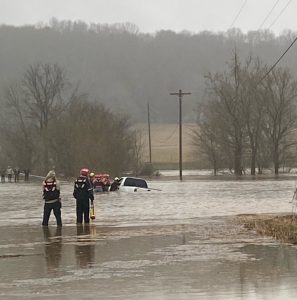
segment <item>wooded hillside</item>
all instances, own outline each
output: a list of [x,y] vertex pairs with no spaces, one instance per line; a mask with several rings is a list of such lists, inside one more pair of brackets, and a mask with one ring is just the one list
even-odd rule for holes
[[[103,103],[114,112],[123,112],[129,114],[135,122],[146,120],[147,105],[149,101],[151,110],[151,120],[158,123],[167,122],[177,123],[178,117],[178,102],[177,97],[168,95],[180,89],[192,92],[191,96],[184,98],[183,108],[184,122],[194,122],[196,117],[195,109],[198,101],[203,101],[204,89],[204,75],[210,72],[222,72],[233,54],[236,46],[240,59],[245,60],[248,55],[259,56],[264,63],[272,64],[282,53],[292,40],[296,33],[286,32],[282,35],[277,37],[266,31],[243,34],[239,31],[234,29],[224,33],[202,32],[195,34],[187,32],[177,33],[170,31],[161,31],[152,35],[140,33],[134,24],[119,24],[111,26],[96,24],[89,25],[82,22],[74,22],[52,20],[49,26],[31,26],[15,27],[1,25],[0,30],[0,87],[4,86],[20,79],[28,66],[37,62],[44,63],[56,63],[65,68],[67,75],[71,81],[80,83],[80,90],[86,92],[91,100]],[[297,74],[296,48],[291,50],[282,61],[280,65],[289,66],[293,74]]]

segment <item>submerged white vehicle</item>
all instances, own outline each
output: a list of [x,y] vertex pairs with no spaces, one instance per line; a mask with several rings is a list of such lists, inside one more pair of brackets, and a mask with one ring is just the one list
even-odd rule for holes
[[137,192],[138,191],[151,191],[151,189],[149,188],[147,183],[146,180],[145,180],[141,178],[129,177],[121,177],[119,181],[119,191]]

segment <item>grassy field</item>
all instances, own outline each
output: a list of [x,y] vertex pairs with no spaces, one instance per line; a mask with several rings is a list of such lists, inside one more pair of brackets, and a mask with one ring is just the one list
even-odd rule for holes
[[[151,136],[152,158],[152,163],[160,164],[177,165],[179,161],[179,124],[151,124]],[[196,125],[193,123],[184,123],[182,126],[182,143],[183,161],[185,165],[189,165],[197,160],[192,143],[191,136],[191,132]],[[148,126],[146,123],[142,123],[135,126],[141,133],[143,145],[143,157],[145,161],[149,161],[149,157]]]

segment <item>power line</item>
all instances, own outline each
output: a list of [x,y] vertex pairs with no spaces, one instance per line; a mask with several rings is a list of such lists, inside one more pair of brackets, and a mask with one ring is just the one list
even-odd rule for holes
[[280,0],[277,0],[269,12],[266,16],[261,24],[258,29],[259,30],[260,30],[267,20],[273,11],[275,7],[276,7]]
[[[256,85],[256,88],[259,84],[263,83],[262,82],[276,66],[286,54],[294,44],[297,40],[297,36],[296,36],[289,46],[287,48],[279,58],[270,68],[258,82]],[[235,99],[235,98],[236,97],[232,98]]]
[[[286,54],[289,50],[294,44],[297,40],[297,35],[294,40],[292,42],[284,52],[279,58],[270,68],[260,80],[258,83],[259,84],[263,81],[276,66]],[[270,27],[274,25],[274,24],[283,13],[292,1],[293,0],[289,0],[287,3],[274,20],[270,25],[268,28],[270,29]],[[239,10],[239,11],[230,26],[231,28],[233,26],[239,16],[247,2],[247,0],[245,0]],[[274,4],[272,8],[267,15],[264,20],[261,24],[259,28],[260,29],[266,21],[271,14],[274,9],[280,0],[277,0]]]
[[154,141],[161,144],[167,143],[166,142],[171,139],[176,132],[176,131],[178,128],[178,117],[175,124],[174,122],[174,126],[175,125],[173,130],[171,131],[170,132],[165,138],[161,137],[157,138],[155,136]]
[[285,6],[280,12],[273,22],[272,22],[268,28],[269,29],[271,28],[283,13],[289,5],[290,4],[292,0],[289,0]]
[[268,75],[275,67],[285,55],[297,40],[297,35],[295,38],[289,46],[285,51],[279,58],[271,67],[266,73],[260,80],[258,84],[264,80]]
[[168,142],[168,140],[170,140],[176,132],[178,128],[178,120],[175,121],[177,122],[173,124],[175,125],[173,130],[164,138],[156,138],[155,136],[154,141],[155,142],[160,144],[164,144]]
[[230,28],[232,28],[234,24],[237,20],[243,9],[247,2],[247,0],[245,0],[239,10],[235,17],[230,26]]
[[175,127],[174,128],[174,129],[170,135],[165,139],[160,142],[160,143],[164,143],[171,139],[175,133],[178,128],[178,122]]

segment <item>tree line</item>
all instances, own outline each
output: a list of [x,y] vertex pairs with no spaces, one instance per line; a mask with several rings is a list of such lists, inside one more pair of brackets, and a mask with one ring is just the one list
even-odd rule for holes
[[[148,101],[151,108],[151,121],[158,123],[172,123],[178,120],[178,104],[169,94],[180,89],[193,92],[183,104],[183,121],[188,122],[194,122],[196,115],[194,111],[197,99],[203,98],[204,81],[203,76],[209,72],[213,73],[224,71],[225,62],[230,60],[234,43],[241,55],[246,56],[252,53],[268,64],[272,64],[297,34],[288,30],[277,36],[268,30],[252,31],[245,34],[237,29],[232,29],[226,32],[176,32],[168,30],[162,30],[152,34],[141,33],[135,25],[127,23],[110,25],[102,24],[88,24],[78,21],[61,21],[53,19],[47,24],[41,24],[17,27],[0,25],[0,88],[19,78],[30,64],[41,62],[57,63],[67,70],[68,76],[75,82],[80,82],[81,89],[88,92],[89,98],[93,101],[104,102],[106,108],[119,112],[129,114],[133,121],[140,122],[146,118]],[[297,62],[293,51],[288,53],[281,63],[290,67],[293,74],[297,75]]]
[[296,162],[296,149],[297,141],[296,136],[297,122],[297,81],[288,68],[277,66],[271,70],[258,58],[249,57],[243,62],[238,58],[238,54],[235,49],[233,59],[228,63],[225,72],[209,73],[206,77],[206,91],[205,96],[207,100],[199,104],[197,127],[193,133],[193,142],[197,147],[199,154],[206,158],[216,174],[219,169],[228,168],[236,175],[242,175],[245,169],[249,169],[251,174],[262,173],[263,169],[273,167],[274,173],[278,174],[281,166],[294,166]]
[[50,168],[56,168],[57,172],[67,177],[76,175],[80,168],[86,166],[97,172],[106,172],[118,177],[124,170],[134,170],[136,160],[140,165],[140,158],[135,158],[136,149],[139,145],[136,133],[131,128],[129,117],[125,115],[114,113],[98,102],[89,100],[87,94],[80,92],[79,85],[70,82],[64,69],[57,64],[41,63],[36,63],[29,66],[20,80],[6,86],[3,93],[4,108],[1,112],[0,134],[1,138],[0,157],[2,166],[13,164],[23,169],[28,168],[39,174],[45,174]]
[[[193,33],[187,32],[160,31],[153,34],[142,34],[134,24],[87,24],[83,22],[59,21],[54,19],[48,24],[17,27],[0,25],[0,88],[2,92],[0,96],[1,115],[0,126],[0,160],[4,163],[13,162],[20,166],[29,166],[38,172],[56,164],[66,176],[74,173],[81,164],[95,164],[102,170],[110,170],[116,174],[125,169],[132,169],[137,173],[141,172],[141,136],[130,128],[133,122],[146,120],[147,102],[151,105],[151,122],[178,122],[178,104],[169,94],[180,89],[191,91],[193,95],[183,102],[183,120],[190,123],[196,119],[196,102],[200,102],[198,116],[199,128],[195,133],[194,143],[199,145],[199,155],[206,156],[215,170],[225,167],[240,175],[247,166],[254,174],[256,166],[258,172],[273,163],[277,173],[280,166],[291,161],[294,147],[293,133],[295,128],[294,77],[297,73],[297,63],[293,52],[288,52],[278,66],[265,79],[261,80],[269,66],[297,34],[288,30],[276,38],[270,31],[252,31],[245,34],[236,29],[218,33],[208,32]],[[249,58],[246,62],[240,62],[236,54],[225,71],[225,62],[231,58],[234,42],[239,53],[247,58],[250,52],[260,59]],[[205,83],[203,78],[206,78],[207,89],[203,95]],[[285,68],[290,65],[290,71]]]

